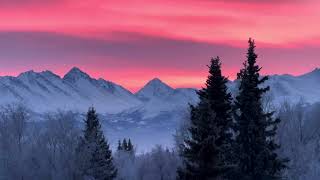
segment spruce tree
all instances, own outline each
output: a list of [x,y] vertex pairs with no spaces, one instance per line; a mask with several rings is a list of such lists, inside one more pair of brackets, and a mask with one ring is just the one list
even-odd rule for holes
[[253,40],[249,39],[249,46],[247,54],[247,59],[243,68],[238,75],[238,79],[240,80],[239,94],[236,98],[235,107],[236,105],[236,111],[235,115],[237,135],[236,144],[237,164],[236,179],[247,180],[266,180],[281,179],[281,172],[286,166],[286,160],[279,157],[276,151],[280,146],[274,142],[274,136],[276,135],[277,125],[281,120],[273,118],[273,113],[264,113],[262,106],[262,95],[269,90],[269,87],[260,87],[268,78],[267,76],[261,77],[259,73],[261,69],[256,63],[257,56],[255,52],[255,44]]
[[123,150],[122,145],[120,140],[118,140],[118,145],[117,150],[119,151]]
[[124,137],[122,145],[123,150],[125,150],[125,152],[128,148],[128,144],[126,139]]
[[182,152],[182,157],[184,161],[184,166],[178,170],[178,179],[185,180],[212,180],[225,177],[232,164],[231,157],[232,153],[232,135],[231,128],[233,123],[231,113],[231,94],[227,92],[227,88],[226,83],[228,82],[221,72],[221,65],[219,57],[211,59],[211,64],[209,68],[209,75],[206,83],[206,87],[199,91],[198,93],[200,100],[199,104],[195,107],[191,105],[191,126],[189,130],[190,137],[185,140],[185,147]]
[[127,151],[132,152],[134,149],[133,145],[130,138],[129,138],[127,147]]
[[86,177],[93,178],[97,180],[111,180],[116,177],[117,171],[113,163],[112,153],[110,149],[109,145],[102,132],[100,123],[98,117],[94,108],[92,106],[87,113],[85,122],[85,126],[84,135],[81,139],[79,145],[77,149],[78,154],[80,177]]
[[233,141],[232,139],[233,135],[232,130],[233,126],[232,111],[232,95],[228,91],[227,85],[228,79],[222,75],[221,68],[221,62],[219,57],[211,59],[211,65],[209,68],[209,75],[206,82],[206,87],[199,91],[200,99],[207,100],[208,101],[210,110],[214,112],[216,117],[215,122],[220,130],[217,139],[215,143],[220,148],[219,156],[221,156],[219,166],[224,168],[224,170],[228,169],[232,166],[233,162],[232,149]]

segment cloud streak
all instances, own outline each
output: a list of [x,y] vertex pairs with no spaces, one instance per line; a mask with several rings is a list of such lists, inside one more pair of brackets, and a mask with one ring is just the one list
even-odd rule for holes
[[[235,77],[245,58],[246,48],[232,46],[225,44],[201,42],[186,40],[179,40],[126,32],[114,32],[112,36],[108,39],[101,39],[73,36],[64,34],[43,32],[24,32],[0,32],[0,65],[1,63],[0,71],[4,74],[17,75],[15,73],[32,69],[39,70],[49,69],[54,71],[62,76],[73,66],[78,66],[91,74],[96,78],[101,77],[118,82],[131,89],[135,90],[143,85],[146,81],[155,77],[161,78],[168,82],[175,87],[184,87],[189,86],[196,87],[200,87],[204,81],[207,72],[206,65],[209,61],[211,57],[220,56],[223,62],[223,69],[225,74],[232,79]],[[289,72],[295,74],[300,74],[309,70],[319,65],[318,62],[317,46],[312,46],[289,48],[259,47],[258,43],[259,62],[264,66],[263,73],[284,73]],[[300,63],[308,53],[308,63]],[[190,79],[189,84],[185,79]],[[241,43],[246,44],[246,40]]]
[[[198,1],[186,0],[162,1],[158,0],[150,1],[134,0],[130,1],[124,0],[112,0],[108,1],[94,0],[90,1],[60,0],[40,4],[37,0],[31,0],[24,9],[14,6],[2,9],[0,12],[2,19],[0,30],[44,31],[64,33],[81,36],[95,36],[102,38],[101,34],[109,34],[114,31],[126,31],[168,38],[191,40],[203,42],[233,43],[233,41],[241,41],[245,40],[250,36],[254,37],[264,43],[269,43],[286,45],[292,42],[299,42],[319,37],[320,27],[317,22],[320,16],[318,9],[320,6],[319,2],[310,0],[297,3],[294,1],[279,1],[282,3],[277,3],[274,1],[255,1],[251,0],[233,1],[224,2],[220,1]],[[10,3],[19,4],[17,0]]]
[[[78,66],[97,77],[103,77],[120,83],[132,89],[136,89],[148,80],[154,77],[159,77],[169,82],[176,87],[183,86],[191,86],[200,87],[206,75],[206,66],[211,56],[221,56],[224,64],[224,71],[227,76],[234,78],[245,57],[247,42],[248,37],[254,37],[258,43],[259,61],[264,66],[263,73],[286,73],[299,74],[310,70],[316,66],[320,66],[316,52],[320,45],[320,26],[318,22],[320,3],[315,0],[297,1],[279,0],[281,1],[235,0],[226,1],[218,0],[155,0],[151,1],[139,0],[92,0],[88,1],[68,0],[51,0],[47,1],[33,0],[0,0],[0,75],[15,74],[21,71],[32,69],[39,70],[50,69],[62,75],[73,66]],[[186,79],[190,79],[190,84],[186,83]]]

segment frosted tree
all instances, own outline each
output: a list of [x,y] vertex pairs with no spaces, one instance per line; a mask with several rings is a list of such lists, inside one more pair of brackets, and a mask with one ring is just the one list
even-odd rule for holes
[[117,168],[118,172],[117,179],[120,180],[126,180],[128,179],[133,180],[137,179],[136,176],[136,160],[135,151],[132,143],[130,139],[129,139],[127,144],[126,139],[125,139],[122,141],[126,143],[121,143],[120,139],[118,142],[118,146],[117,151],[115,155],[115,164]]
[[288,164],[289,168],[285,172],[286,177],[291,180],[315,180],[319,179],[320,175],[320,166],[319,162],[320,156],[320,124],[319,120],[320,114],[320,104],[318,103],[310,105],[300,100],[297,104],[293,104],[286,101],[281,106],[278,110],[278,115],[282,120],[279,126],[277,137],[281,143],[281,147],[279,152],[290,159],[290,161]]
[[45,166],[49,169],[50,175],[50,179],[71,179],[73,175],[71,174],[76,170],[76,165],[74,164],[76,156],[75,152],[78,142],[81,130],[78,128],[77,123],[78,123],[77,118],[78,114],[74,113],[70,111],[59,111],[52,113],[47,113],[44,124],[43,132],[41,134],[41,145],[36,146],[44,148],[40,150],[42,150],[45,156],[40,158],[48,159],[48,165]]
[[151,152],[136,157],[136,161],[135,165],[136,169],[136,178],[139,180],[175,180],[176,178],[176,168],[178,167],[179,163],[179,158],[177,154],[173,151],[166,149],[159,145],[156,146],[156,147],[151,150]]
[[2,174],[9,179],[23,179],[27,177],[27,169],[24,163],[26,156],[26,149],[23,148],[27,143],[27,123],[30,117],[30,111],[26,107],[21,104],[9,104],[1,107],[0,118],[0,157],[1,163],[3,170]]

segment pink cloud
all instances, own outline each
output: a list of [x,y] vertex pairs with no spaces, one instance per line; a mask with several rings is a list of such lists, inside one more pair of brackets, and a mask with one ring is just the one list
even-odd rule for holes
[[206,66],[211,56],[221,56],[224,63],[224,71],[227,76],[234,78],[244,59],[248,36],[256,39],[258,44],[259,60],[264,67],[263,73],[285,73],[300,74],[310,70],[315,66],[320,66],[316,49],[320,47],[320,25],[318,21],[320,17],[320,2],[313,0],[299,1],[277,0],[231,0],[227,2],[220,0],[154,0],[150,1],[140,0],[92,0],[88,1],[70,0],[52,0],[48,1],[32,0],[21,1],[17,0],[0,1],[0,52],[1,72],[5,74],[15,74],[23,70],[34,69],[38,70],[51,69],[62,75],[73,66],[78,66],[91,73],[96,77],[103,77],[123,84],[134,90],[153,77],[159,77],[176,87],[187,86],[200,87],[206,74]]
[[180,39],[193,40],[203,42],[223,42],[231,44],[235,41],[241,41],[245,40],[250,36],[254,37],[264,43],[284,45],[290,42],[299,42],[319,36],[320,26],[316,23],[320,16],[319,8],[320,4],[316,1],[304,1],[304,3],[281,1],[282,3],[271,1],[254,1],[250,0],[225,2],[223,1],[197,1],[185,0],[165,1],[155,0],[151,1],[133,0],[116,0],[105,1],[97,0],[80,2],[75,0],[55,1],[49,5],[45,3],[36,3],[38,0],[31,0],[32,3],[22,9],[21,6],[1,9],[0,14],[2,18],[0,30],[16,30],[47,31],[63,33],[101,38],[115,31],[122,31],[135,32],[149,35]]

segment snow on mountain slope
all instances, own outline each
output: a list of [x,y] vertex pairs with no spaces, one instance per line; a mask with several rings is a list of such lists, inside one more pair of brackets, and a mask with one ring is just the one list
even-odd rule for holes
[[136,96],[140,99],[144,101],[147,101],[157,99],[162,99],[165,97],[169,96],[174,93],[174,89],[169,86],[161,81],[160,79],[156,78],[155,78],[150,81],[140,90],[136,93]]
[[296,102],[302,100],[308,103],[312,104],[320,101],[320,69],[316,69],[309,73],[300,76],[284,75],[276,75],[270,76],[269,80],[266,83],[266,85],[269,85],[271,89],[270,94],[275,105],[280,105],[283,101]]
[[144,118],[148,118],[156,116],[161,112],[168,112],[177,110],[186,109],[189,104],[195,104],[198,100],[197,94],[195,89],[191,89],[183,88],[174,89],[164,83],[160,79],[155,78],[147,83],[141,90],[136,93],[136,96],[145,103],[133,110],[142,112]]
[[63,82],[72,88],[81,97],[80,101],[84,101],[84,103],[79,103],[80,106],[84,104],[84,107],[77,107],[80,109],[87,108],[89,104],[94,106],[102,112],[111,112],[115,113],[131,107],[139,105],[141,102],[128,91],[124,90],[121,86],[117,85],[114,83],[106,81],[101,79],[97,80],[92,78],[88,75],[77,68],[73,68],[62,78]]
[[[198,100],[197,94],[195,89],[174,89],[162,82],[158,79],[154,79],[148,83],[135,95],[145,103],[141,105],[130,109],[115,115],[106,115],[107,123],[106,127],[112,128],[107,131],[109,136],[116,140],[132,136],[141,148],[149,149],[161,140],[164,145],[173,146],[172,137],[180,121],[189,116],[188,115],[187,103],[195,104]],[[320,69],[313,70],[314,71],[301,76],[281,75],[276,75],[270,76],[269,80],[263,85],[265,86],[270,85],[271,91],[267,95],[271,97],[271,101],[275,106],[280,105],[284,101],[288,101],[292,103],[299,101],[301,99],[309,103],[320,102]],[[239,81],[229,81],[227,85],[234,97],[237,94]]]
[[[124,113],[128,115],[132,113],[139,114],[146,119],[158,116],[160,114],[186,109],[189,103],[194,105],[198,100],[196,89],[180,88],[175,89],[162,82],[160,79],[156,78],[147,83],[141,90],[134,94],[122,87],[112,82],[101,79],[94,79],[84,72],[77,68],[73,68],[62,78],[49,71],[38,72],[30,71],[22,73],[18,77],[5,76],[0,78],[0,105],[15,102],[21,102],[27,105],[36,112],[53,111],[57,109],[67,109],[85,112],[89,106],[95,106],[99,112],[109,114]],[[270,95],[273,103],[277,105],[284,101],[296,102],[302,99],[306,102],[313,103],[320,101],[320,69],[315,69],[314,71],[300,76],[282,75],[272,75],[265,85],[271,86]],[[236,95],[237,89],[237,81],[229,81],[228,86],[231,92]]]
[[[9,77],[11,76],[0,77],[0,105],[15,102],[21,102],[25,104],[32,110],[36,112],[41,116],[41,113],[58,109],[79,111],[80,113],[86,112],[89,106],[95,106],[100,114],[107,134],[115,144],[118,139],[131,137],[138,143],[140,147],[149,147],[153,146],[161,139],[161,143],[168,144],[172,143],[172,136],[179,122],[184,118],[188,116],[188,104],[196,104],[198,100],[196,89],[186,88],[179,88],[175,89],[156,78],[147,83],[141,90],[134,94],[122,87],[112,82],[101,79],[94,79],[84,72],[77,68],[73,68],[62,78],[49,71],[38,72],[30,71],[21,74],[17,77]],[[320,69],[315,69],[314,71],[300,76],[282,75],[275,75],[271,76],[265,85],[269,85],[271,88],[270,94],[272,102],[276,105],[280,105],[283,101],[295,102],[302,99],[306,102],[311,103],[320,102]],[[229,81],[227,85],[234,96],[238,93],[238,81]]]
[[131,93],[120,86],[114,83],[100,79],[98,80],[92,78],[88,75],[77,68],[73,68],[62,78],[49,71],[46,71],[38,73],[33,71],[29,71],[21,74],[17,77],[10,77],[8,76],[0,78],[0,93],[3,98],[0,98],[0,104],[16,102],[21,102],[27,105],[36,112],[53,111],[57,109],[66,109],[80,111],[86,111],[89,106],[95,106],[100,112],[116,113],[141,104],[141,101],[138,99]]
[[[267,95],[270,99],[272,104],[275,106],[281,105],[285,100],[291,103],[295,103],[301,100],[308,103],[312,104],[316,102],[320,102],[320,69],[316,69],[313,71],[300,76],[284,75],[273,75],[269,76],[269,80],[262,86],[270,86],[271,90]],[[136,96],[145,103],[141,106],[133,109],[136,111],[141,111],[145,118],[155,117],[160,112],[167,112],[181,109],[185,109],[189,103],[194,104],[198,101],[198,98],[195,89],[174,89],[164,83],[160,80],[156,78],[147,83],[141,90],[136,93]],[[238,83],[237,79],[236,81],[229,81],[227,85],[231,93],[235,96],[238,90]]]
[[[320,102],[320,69],[316,68],[316,69],[308,73],[299,76],[295,76],[286,74],[284,75],[273,75],[269,76],[269,79],[261,86],[263,87],[270,86],[270,91],[268,91],[266,95],[273,105],[276,107],[282,104],[283,102],[296,103],[301,100],[307,103],[314,104],[312,103]],[[227,84],[229,90],[233,95],[235,97],[238,91],[239,81],[235,80],[236,81],[229,81]]]

